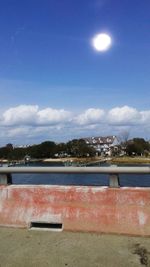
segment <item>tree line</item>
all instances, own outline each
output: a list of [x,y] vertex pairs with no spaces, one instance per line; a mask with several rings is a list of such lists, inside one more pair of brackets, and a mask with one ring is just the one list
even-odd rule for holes
[[[86,143],[84,139],[74,139],[66,143],[62,143],[56,144],[55,142],[51,141],[47,141],[40,143],[42,144],[33,145],[26,147],[15,147],[10,143],[5,146],[1,147],[0,148],[0,159],[17,160],[22,160],[27,155],[34,159],[54,158],[57,157],[65,157],[69,156],[74,157],[91,157],[95,156],[97,151],[94,147],[90,146]],[[130,156],[137,155],[141,156],[142,155],[148,156],[150,152],[150,143],[142,138],[134,138],[131,140],[125,141],[120,143],[120,145],[118,145],[118,149],[115,153],[115,155],[119,155],[123,149],[126,153],[126,154]],[[113,148],[111,148],[112,150],[112,156],[113,154]]]
[[127,155],[131,156],[135,155],[139,155],[139,156],[143,155],[148,156],[150,152],[150,142],[146,141],[142,138],[133,138],[133,139],[126,142],[126,151]]
[[33,145],[26,147],[15,147],[10,143],[5,146],[0,148],[0,159],[19,160],[24,159],[25,156],[28,155],[32,158],[37,159],[50,158],[67,156],[76,157],[85,157],[90,156],[90,157],[94,156],[96,152],[94,148],[87,145],[84,139],[75,139],[66,143],[62,143],[56,144],[55,142],[51,141],[47,141],[40,143],[42,144]]

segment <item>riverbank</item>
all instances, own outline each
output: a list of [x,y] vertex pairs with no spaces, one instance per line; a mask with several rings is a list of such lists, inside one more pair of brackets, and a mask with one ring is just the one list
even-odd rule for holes
[[65,163],[63,162],[78,163],[95,163],[103,161],[107,161],[108,158],[98,157],[90,157],[84,158],[70,157],[67,157],[63,158],[48,158],[43,160],[43,162],[53,163],[54,162],[61,162]]
[[110,162],[113,164],[150,164],[150,157],[130,157],[127,156],[123,157],[116,157],[112,158]]
[[52,163],[59,162],[68,163],[66,162],[75,163],[85,164],[94,164],[107,162],[111,164],[150,164],[150,157],[131,157],[125,156],[123,157],[101,157],[83,158],[75,158],[71,157],[67,158],[52,158],[44,159],[43,162]]
[[[87,165],[91,164],[103,163],[107,162],[111,164],[150,164],[150,157],[131,157],[126,156],[122,157],[93,157],[81,158],[73,157],[55,158],[37,159],[31,159],[30,162],[35,162],[52,163],[77,163],[81,165]],[[10,163],[24,163],[24,160],[15,160],[11,161],[6,159],[0,159],[0,163],[3,164]]]
[[15,267],[32,267],[36,266],[41,267],[45,267],[49,266],[56,267],[71,267],[75,266],[82,267],[117,267],[115,266],[124,267],[128,266],[133,267],[150,266],[150,238],[110,235],[86,233],[57,232],[43,231],[35,231],[20,229],[0,228],[0,242],[1,246],[0,253],[0,266]]

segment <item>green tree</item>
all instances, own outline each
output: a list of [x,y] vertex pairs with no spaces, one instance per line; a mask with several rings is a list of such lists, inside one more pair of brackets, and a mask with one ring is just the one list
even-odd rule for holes
[[41,157],[41,158],[45,158],[54,157],[54,156],[56,152],[56,144],[54,142],[50,141],[44,141],[46,142],[41,143],[38,148],[38,152]]
[[67,145],[67,153],[72,156],[77,157],[87,157],[88,155],[90,156],[94,156],[96,151],[95,150],[94,148],[89,146],[89,145],[86,144],[85,140],[81,139],[75,139],[73,140],[68,142]]
[[139,155],[143,155],[145,151],[150,151],[150,144],[147,142],[142,138],[134,138],[134,139],[129,141],[127,144],[126,151],[128,155],[134,155],[132,154]]

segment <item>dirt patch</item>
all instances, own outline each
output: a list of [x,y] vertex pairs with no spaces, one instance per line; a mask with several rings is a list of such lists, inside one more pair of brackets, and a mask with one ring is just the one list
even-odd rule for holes
[[150,253],[146,248],[142,246],[138,243],[134,245],[134,249],[133,254],[135,254],[139,256],[139,258],[141,265],[148,266],[150,266],[149,263],[150,263],[149,259],[150,255]]

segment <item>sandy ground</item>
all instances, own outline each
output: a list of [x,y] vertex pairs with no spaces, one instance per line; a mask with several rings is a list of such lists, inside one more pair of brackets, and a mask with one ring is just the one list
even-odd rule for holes
[[[88,159],[86,158],[74,158],[70,157],[68,158],[64,157],[66,158],[48,158],[43,160],[43,162],[51,162],[49,163],[54,162],[64,162],[71,161],[69,162],[83,161],[88,161]],[[89,159],[90,161],[92,160],[90,159]]]
[[29,267],[33,266],[42,267],[49,266],[54,267],[58,266],[63,267],[63,266],[74,267],[111,267],[150,266],[150,238],[131,237],[112,235],[106,235],[86,233],[75,233],[63,232],[59,233],[47,231],[35,231],[20,229],[0,228],[0,267]]
[[63,162],[67,161],[67,158],[49,158],[41,160],[44,162],[51,162],[49,163],[54,162]]

